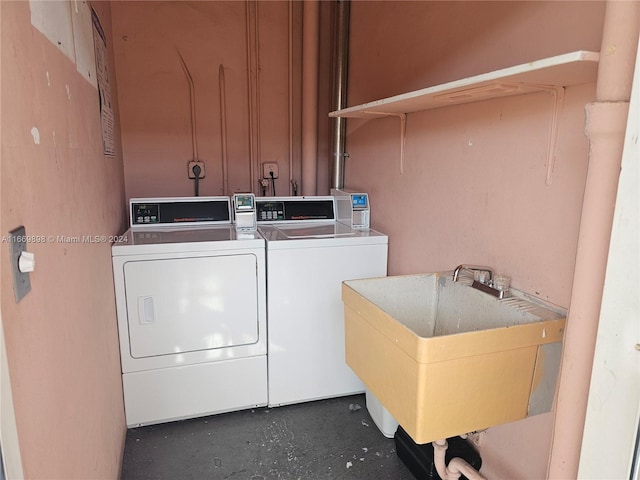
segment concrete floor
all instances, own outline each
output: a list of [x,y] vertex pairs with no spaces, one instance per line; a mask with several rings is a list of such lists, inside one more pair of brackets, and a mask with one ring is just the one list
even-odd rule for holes
[[366,409],[364,394],[275,408],[261,408],[170,423],[130,429],[127,434],[121,479],[238,479],[245,480],[298,479],[305,480],[338,479],[414,480],[412,474],[397,456],[394,441],[383,436],[372,421]]

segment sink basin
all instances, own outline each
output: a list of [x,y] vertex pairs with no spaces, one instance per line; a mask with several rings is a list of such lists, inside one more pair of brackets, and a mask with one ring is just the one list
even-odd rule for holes
[[501,300],[471,287],[472,279],[463,278],[454,283],[449,272],[344,281],[342,287],[342,297],[345,309],[346,361],[368,388],[417,443],[425,443],[521,419],[551,410],[557,381],[566,315],[563,310],[546,304],[512,288],[512,296]]

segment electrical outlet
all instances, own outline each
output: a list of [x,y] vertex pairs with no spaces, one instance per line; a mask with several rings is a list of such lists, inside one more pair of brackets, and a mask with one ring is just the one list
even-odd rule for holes
[[272,163],[264,163],[262,164],[263,168],[263,178],[268,179],[272,178],[271,177],[271,172],[273,172],[273,178],[278,178],[278,164],[274,162]]
[[205,166],[204,162],[201,162],[191,161],[189,162],[188,163],[188,178],[191,179],[195,179],[196,177],[195,172],[194,174],[193,168],[197,165],[199,166],[201,170],[199,176],[200,180],[201,179],[205,177]]

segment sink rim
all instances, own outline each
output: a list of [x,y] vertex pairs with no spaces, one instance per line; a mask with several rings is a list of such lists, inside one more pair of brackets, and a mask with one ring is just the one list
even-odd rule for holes
[[[488,328],[476,330],[451,333],[435,336],[421,336],[400,320],[395,317],[356,288],[359,283],[377,281],[388,279],[406,279],[435,276],[435,280],[449,272],[436,272],[432,273],[404,275],[366,279],[347,280],[342,282],[342,296],[345,309],[351,309],[366,322],[370,324],[402,350],[420,363],[431,363],[460,357],[460,350],[464,351],[464,357],[488,354],[495,352],[562,341],[566,322],[566,315],[560,307],[550,308],[546,306],[542,307],[561,316],[557,318],[538,320],[521,324]],[[523,295],[526,302],[530,295],[517,291],[513,295]],[[473,290],[496,301],[502,301],[481,292]],[[539,305],[538,301],[530,303]]]

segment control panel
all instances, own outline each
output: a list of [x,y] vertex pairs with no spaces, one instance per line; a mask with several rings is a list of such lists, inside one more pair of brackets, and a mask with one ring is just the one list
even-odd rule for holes
[[258,221],[277,221],[284,220],[284,202],[280,201],[261,201],[258,205]]
[[336,199],[336,202],[339,222],[350,226],[355,229],[370,229],[370,207],[368,194],[352,192],[340,189],[332,189],[332,193]]
[[368,195],[363,193],[354,193],[350,194],[352,203],[353,210],[368,210]]
[[130,200],[130,227],[152,227],[182,224],[194,225],[231,224],[230,198],[226,197],[169,197],[165,198],[134,198]]
[[137,225],[140,224],[155,224],[159,222],[159,203],[137,203],[132,205],[132,223]]
[[256,198],[257,220],[260,223],[280,222],[319,221],[335,221],[335,217],[334,198],[327,196],[316,196],[314,197],[260,197]]
[[253,194],[234,194],[233,201],[235,222],[236,230],[245,231],[252,231],[257,229],[256,217],[255,198]]

